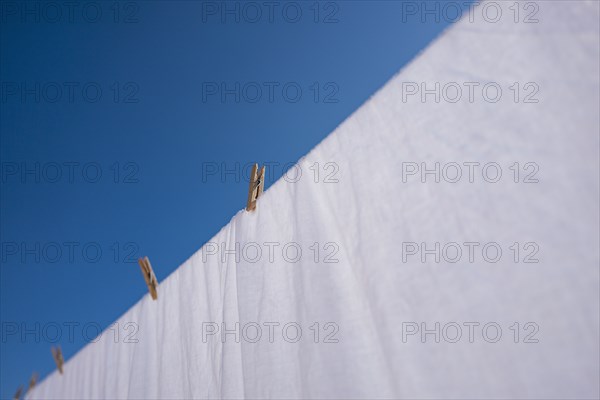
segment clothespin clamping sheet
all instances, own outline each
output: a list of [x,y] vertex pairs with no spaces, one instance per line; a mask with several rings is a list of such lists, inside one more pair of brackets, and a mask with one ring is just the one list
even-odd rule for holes
[[54,360],[57,366],[58,370],[61,375],[63,374],[63,367],[64,361],[61,349],[60,347],[52,347],[51,350]]
[[34,372],[31,377],[29,383],[28,389],[27,392],[31,391],[35,386],[37,382],[38,376],[38,374]]
[[250,180],[248,197],[246,211],[252,211],[256,209],[257,200],[259,196],[263,193],[265,177],[265,166],[262,167],[258,173],[258,164],[255,163],[250,176]]
[[149,261],[148,257],[138,258],[138,263],[141,269],[144,278],[148,287],[148,289],[153,300],[157,300],[157,291],[158,283],[155,275],[151,265]]
[[22,391],[23,389],[23,385],[19,386],[16,392],[13,397],[13,400],[20,400]]

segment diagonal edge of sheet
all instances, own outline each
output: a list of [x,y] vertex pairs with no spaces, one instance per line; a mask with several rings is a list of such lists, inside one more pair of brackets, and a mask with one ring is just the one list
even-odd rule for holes
[[[474,21],[464,18],[448,30],[296,165],[302,175],[297,182],[281,179],[263,194],[256,213],[241,213],[161,284],[157,303],[146,296],[116,322],[121,329],[129,322],[138,328],[132,340],[107,333],[66,362],[63,377],[54,372],[36,387],[29,398],[441,398],[599,398],[599,161],[599,4],[592,1],[540,1],[539,23],[515,23],[508,17],[495,24],[476,17],[486,2],[476,8]],[[470,101],[466,82],[491,82],[488,100],[482,101],[482,85],[474,86],[474,100]],[[410,94],[423,83],[428,90],[440,83],[440,102],[432,101],[435,95]],[[472,263],[465,243],[476,243]],[[453,104],[454,95],[455,82],[464,92]],[[491,101],[496,86],[503,90],[499,101]],[[508,16],[511,2],[496,2]],[[412,252],[422,244],[438,252]],[[459,249],[465,254],[456,262],[449,262]],[[519,82],[519,98],[509,87]],[[421,175],[423,165],[433,172]],[[221,254],[237,247],[236,254]],[[497,261],[494,249],[503,251]]]

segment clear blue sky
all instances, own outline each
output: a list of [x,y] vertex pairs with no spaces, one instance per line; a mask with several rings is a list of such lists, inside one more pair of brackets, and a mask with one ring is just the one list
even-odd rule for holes
[[[193,1],[90,2],[91,6],[70,9],[61,2],[54,9],[40,2],[6,2],[0,8],[1,144],[1,230],[0,307],[2,324],[0,396],[11,397],[20,383],[25,385],[34,370],[43,377],[55,369],[50,348],[60,326],[60,344],[68,360],[95,335],[95,326],[106,328],[148,292],[134,259],[148,254],[160,282],[207,241],[245,205],[248,183],[229,174],[224,180],[215,175],[203,178],[203,165],[233,168],[253,161],[281,163],[271,169],[266,188],[284,173],[283,165],[297,160],[318,143],[452,22],[447,18],[408,16],[401,1],[274,2],[273,10],[262,3],[227,3],[232,13],[221,15],[221,2],[202,3]],[[76,322],[73,339],[69,338],[69,322]],[[222,93],[221,83],[234,93]],[[298,87],[303,95],[296,101]],[[240,84],[236,102],[236,82]]]

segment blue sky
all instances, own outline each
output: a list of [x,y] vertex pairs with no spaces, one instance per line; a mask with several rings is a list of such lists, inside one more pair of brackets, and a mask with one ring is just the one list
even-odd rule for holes
[[282,175],[286,168],[316,145],[452,22],[432,1],[433,14],[420,15],[422,3],[393,1],[272,2],[272,9],[263,2],[228,2],[223,14],[223,3],[187,1],[90,2],[71,9],[62,3],[8,2],[1,4],[0,25],[1,229],[0,308],[2,325],[0,391],[2,398],[11,397],[20,383],[25,385],[34,370],[43,377],[55,369],[49,347],[60,343],[67,360],[129,308],[148,293],[135,259],[148,254],[159,281],[165,278],[245,206],[248,182],[241,176],[248,162],[271,163],[266,188]]

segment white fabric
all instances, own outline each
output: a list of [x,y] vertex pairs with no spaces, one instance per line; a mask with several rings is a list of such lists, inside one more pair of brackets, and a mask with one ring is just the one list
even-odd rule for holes
[[[34,389],[31,398],[379,398],[599,398],[599,171],[599,5],[595,1],[539,2],[538,24],[515,24],[510,16],[494,24],[479,18],[476,10],[474,23],[465,18],[452,27],[297,164],[304,174],[296,184],[281,179],[263,194],[254,213],[239,212],[211,241],[160,284],[158,302],[146,296],[117,321],[138,323],[137,344],[115,342],[110,333],[66,361],[63,377],[54,372]],[[402,180],[403,163],[468,162],[498,162],[504,176],[498,183],[483,182],[480,171],[473,184],[464,176],[458,183],[422,181],[415,175]],[[505,92],[498,103],[463,98],[458,102],[419,100],[415,95],[402,102],[403,82],[426,82],[430,89],[437,82],[497,82]],[[498,263],[482,262],[479,247],[477,261],[451,263],[412,256],[403,262],[402,242],[448,243],[499,242],[504,253]],[[257,343],[212,335],[203,343],[203,322],[227,323],[227,328],[254,322],[263,326],[263,336]],[[419,335],[401,337],[407,322],[426,323],[426,329],[454,322],[463,327],[463,338],[451,344],[452,329],[437,344],[430,333],[423,344]],[[216,242],[232,249],[237,241],[242,248],[251,241],[262,246],[262,260],[250,263],[251,251],[237,263],[231,254],[225,262],[211,253]],[[515,82],[539,84],[538,103],[515,103],[509,87]],[[539,263],[514,263],[511,243],[537,242]],[[513,183],[512,163],[536,162],[538,183]],[[304,334],[296,344],[282,339],[281,327],[288,322],[298,322]],[[297,264],[282,261],[282,245],[297,242],[304,253]],[[334,249],[327,242],[338,244],[337,263],[315,263],[309,245],[319,243],[321,260]],[[495,321],[503,330],[501,340],[491,344],[482,338],[481,327]],[[538,343],[523,343],[526,322],[536,322]],[[338,325],[337,343],[323,343],[327,321]],[[324,183],[327,162],[336,162],[338,183]],[[270,344],[264,322],[280,322]],[[471,344],[465,322],[479,322]],[[520,322],[520,343],[515,343],[510,325]],[[314,343],[312,323],[320,322],[320,343]],[[265,242],[278,242],[271,264]],[[314,163],[319,162],[319,183],[314,179]],[[501,2],[506,14],[512,2]]]

